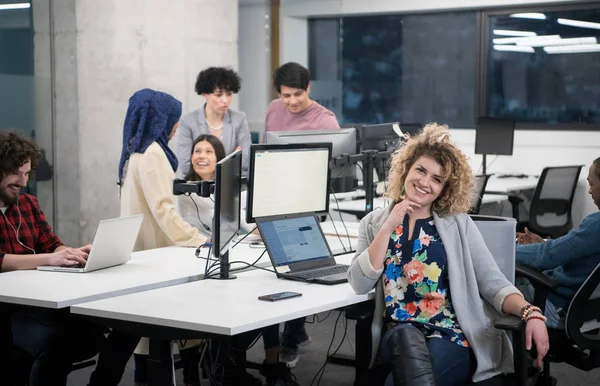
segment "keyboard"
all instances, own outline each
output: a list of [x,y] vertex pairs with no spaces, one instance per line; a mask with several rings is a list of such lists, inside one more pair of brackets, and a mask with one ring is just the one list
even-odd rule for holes
[[347,265],[339,264],[334,266],[318,269],[299,272],[292,273],[287,276],[292,276],[297,278],[306,279],[312,279],[321,277],[326,276],[338,274],[347,272],[349,266]]

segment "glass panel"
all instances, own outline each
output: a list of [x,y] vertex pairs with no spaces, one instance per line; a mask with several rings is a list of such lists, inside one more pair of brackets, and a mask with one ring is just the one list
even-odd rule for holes
[[580,9],[530,13],[489,15],[487,31],[488,56],[486,60],[486,115],[510,118],[523,122],[550,123],[600,123],[600,43],[600,9]]
[[14,130],[36,141],[42,150],[44,157],[25,190],[38,198],[41,207],[47,217],[49,223],[53,226],[53,175],[52,171],[53,147],[52,112],[50,24],[49,13],[49,0],[36,0],[31,3],[20,1],[0,0],[0,5],[20,3],[18,9],[0,9],[0,130]]
[[[327,81],[332,101],[343,93],[340,121],[347,123],[376,123],[398,121],[405,123],[435,121],[448,124],[453,127],[473,127],[475,114],[477,59],[477,21],[475,12],[448,12],[436,14],[408,15],[393,14],[369,16],[345,16],[338,18],[311,20],[309,37],[311,70],[314,79],[313,83]],[[333,66],[331,56],[339,53],[341,66],[339,70]],[[341,32],[341,37],[337,38],[336,29]],[[340,80],[342,84],[338,86],[335,82]]]

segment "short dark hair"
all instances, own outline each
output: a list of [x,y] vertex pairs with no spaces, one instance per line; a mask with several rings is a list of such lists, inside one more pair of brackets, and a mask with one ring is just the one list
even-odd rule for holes
[[284,86],[292,88],[307,90],[310,82],[310,75],[309,70],[297,63],[293,62],[289,62],[282,65],[273,72],[273,85],[277,92],[281,93],[281,86]]
[[217,162],[221,161],[226,156],[224,146],[220,139],[213,135],[209,134],[203,134],[196,138],[192,145],[190,152],[190,168],[185,178],[188,181],[200,181],[201,179],[199,175],[195,171],[191,162],[191,157],[194,151],[195,146],[199,143],[205,141],[209,142],[212,146],[215,152]]
[[22,166],[30,160],[32,169],[36,168],[41,157],[41,153],[39,147],[34,141],[23,136],[13,131],[4,131],[0,133],[0,179],[3,179],[7,175],[16,171]]
[[241,79],[237,73],[230,68],[220,67],[209,67],[198,74],[195,86],[195,92],[199,95],[213,93],[217,88],[226,92],[238,93],[241,87]]
[[593,165],[595,166],[595,172],[596,176],[600,179],[600,157],[593,161]]

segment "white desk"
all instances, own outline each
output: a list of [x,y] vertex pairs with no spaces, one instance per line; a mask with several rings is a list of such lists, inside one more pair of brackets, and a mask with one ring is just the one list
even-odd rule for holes
[[[274,273],[258,270],[238,274],[236,280],[205,280],[86,303],[71,307],[72,313],[94,317],[153,325],[159,327],[181,329],[230,336],[305,316],[363,302],[374,297],[374,292],[358,296],[347,283],[329,286],[278,279]],[[293,291],[302,293],[301,297],[275,302],[258,301],[258,296],[283,291]],[[347,263],[351,262],[352,254],[337,257],[338,262]]]
[[84,273],[46,272],[32,270],[27,270],[1,273],[0,278],[0,302],[59,309],[76,304],[116,296],[198,280],[203,271],[204,261],[195,257],[195,248],[180,248],[173,247],[133,253],[130,261],[126,264],[92,272]]
[[509,177],[505,178],[500,178],[496,176],[491,176],[487,183],[485,190],[486,192],[490,192],[507,194],[524,190],[531,190],[536,188],[539,178],[531,176],[524,178]]
[[[170,286],[195,281],[203,277],[206,261],[195,257],[195,248],[169,247],[133,253],[130,261],[123,265],[86,273],[73,273],[26,270],[2,273],[0,277],[0,302],[57,309],[71,306],[76,304]],[[265,248],[251,248],[249,244],[241,243],[230,251],[229,262],[240,261],[250,264],[255,263]],[[333,253],[341,253],[345,251],[338,237],[328,236],[327,240]],[[264,267],[271,265],[266,252],[256,265]],[[232,264],[232,269],[245,268],[244,264]],[[204,249],[199,256],[207,257],[208,249]],[[343,238],[344,246],[349,250],[347,239]]]

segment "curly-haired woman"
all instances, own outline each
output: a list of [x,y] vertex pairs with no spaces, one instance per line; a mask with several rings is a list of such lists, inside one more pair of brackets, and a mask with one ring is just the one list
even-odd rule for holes
[[388,208],[372,212],[361,221],[357,253],[349,270],[349,281],[356,293],[367,293],[376,287],[376,306],[372,328],[374,360],[378,349],[383,362],[389,364],[391,371],[385,385],[462,385],[472,380],[477,382],[499,374],[513,371],[511,344],[505,332],[494,329],[493,322],[503,313],[520,316],[525,320],[528,345],[535,343],[538,354],[535,364],[539,366],[549,347],[545,319],[540,310],[527,303],[520,292],[501,273],[476,226],[467,214],[473,185],[472,174],[465,155],[451,142],[448,127],[430,123],[416,136],[408,141],[393,154],[387,194],[394,202]]
[[192,144],[197,137],[203,134],[211,134],[220,139],[224,146],[227,155],[238,149],[243,151],[243,170],[246,171],[248,167],[249,153],[251,138],[245,113],[236,111],[229,108],[233,94],[238,93],[241,87],[241,80],[238,74],[230,68],[218,67],[209,67],[198,74],[195,86],[196,93],[204,97],[205,102],[202,107],[183,116],[180,121],[176,151],[179,164],[177,175],[182,179],[189,172]]

